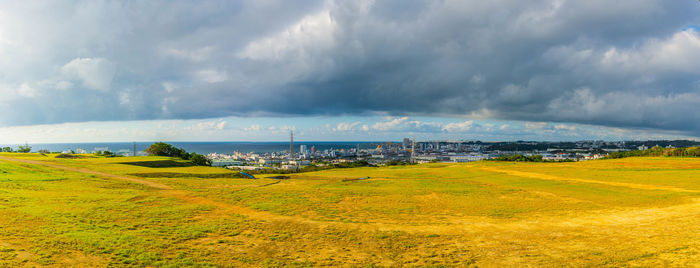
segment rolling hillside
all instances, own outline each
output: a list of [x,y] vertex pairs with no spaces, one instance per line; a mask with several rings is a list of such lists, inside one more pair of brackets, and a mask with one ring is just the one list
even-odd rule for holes
[[231,178],[231,171],[218,168],[190,166],[176,159],[157,157],[60,159],[50,154],[0,154],[0,266],[237,266],[419,266],[434,265],[457,266],[563,266],[697,266],[700,261],[700,160],[696,158],[651,157],[565,163],[534,163],[478,162],[463,164],[432,164],[371,168],[337,169],[291,175],[288,180]]

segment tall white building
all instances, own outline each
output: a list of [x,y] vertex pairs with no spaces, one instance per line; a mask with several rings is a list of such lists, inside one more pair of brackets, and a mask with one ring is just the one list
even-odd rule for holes
[[305,145],[300,145],[300,153],[305,154],[309,153],[307,151],[307,146]]

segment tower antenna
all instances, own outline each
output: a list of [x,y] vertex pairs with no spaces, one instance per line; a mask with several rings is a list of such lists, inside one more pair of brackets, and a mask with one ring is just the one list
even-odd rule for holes
[[411,157],[410,162],[413,163],[414,163],[415,159],[414,161],[415,153],[415,140],[412,136],[411,141],[412,139],[411,153]]
[[290,159],[293,158],[293,130],[290,130],[290,146],[289,153],[290,151],[289,155]]

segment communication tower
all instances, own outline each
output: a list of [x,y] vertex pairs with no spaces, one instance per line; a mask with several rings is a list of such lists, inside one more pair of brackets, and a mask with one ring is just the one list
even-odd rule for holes
[[289,156],[291,158],[293,158],[293,131],[290,131],[290,139]]

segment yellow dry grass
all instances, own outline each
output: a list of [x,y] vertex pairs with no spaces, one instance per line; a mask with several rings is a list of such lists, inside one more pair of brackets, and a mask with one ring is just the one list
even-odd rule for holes
[[[689,158],[636,158],[570,163],[520,163],[480,162],[465,164],[433,164],[397,167],[340,169],[293,175],[291,180],[212,178],[194,178],[186,174],[209,174],[230,172],[222,169],[201,167],[135,166],[127,162],[176,161],[172,159],[144,157],[130,158],[58,159],[51,156],[0,154],[0,265],[115,266],[391,266],[622,266],[649,267],[668,266],[691,267],[700,265],[700,160]],[[163,173],[185,174],[180,177],[139,177],[132,174]],[[371,180],[348,180],[370,175]]]

